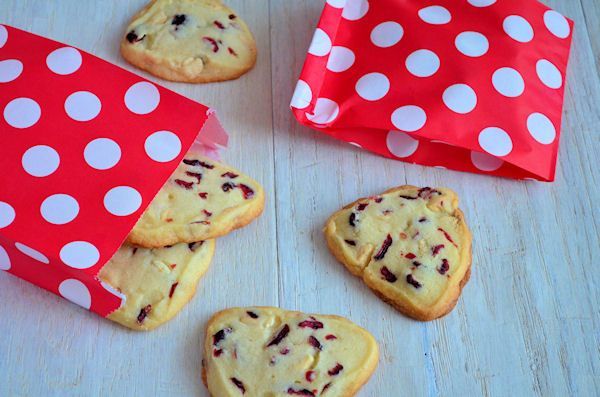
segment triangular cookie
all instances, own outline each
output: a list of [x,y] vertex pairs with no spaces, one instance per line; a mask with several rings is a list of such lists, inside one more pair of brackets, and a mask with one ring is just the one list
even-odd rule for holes
[[310,314],[267,307],[230,308],[214,315],[208,324],[204,346],[203,377],[211,395],[216,397],[261,396],[353,396],[369,378],[376,367],[378,359],[378,346],[371,334],[344,318],[336,316]]
[[135,330],[151,330],[166,322],[176,315],[194,295],[198,282],[207,270],[213,256],[215,245],[214,239],[190,244],[179,244],[169,247],[154,249],[146,249],[124,244],[107,264],[101,270],[97,278],[125,296],[124,302],[121,308],[109,315],[109,319]]
[[128,242],[144,247],[155,248],[184,242],[189,243],[216,238],[246,225],[261,214],[264,206],[264,191],[256,181],[234,169],[190,151],[175,172],[159,192],[128,236]]
[[434,189],[402,186],[390,190],[378,196],[358,200],[335,213],[326,224],[325,233],[330,250],[354,275],[361,277],[376,294],[405,314],[416,319],[426,321],[441,317],[453,309],[470,274],[471,258],[471,234],[465,222],[464,216],[458,207],[458,197],[452,190],[441,188]]

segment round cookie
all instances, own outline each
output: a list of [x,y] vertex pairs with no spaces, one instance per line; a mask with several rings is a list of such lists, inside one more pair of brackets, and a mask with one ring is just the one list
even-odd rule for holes
[[151,330],[166,322],[176,315],[194,295],[199,280],[207,270],[214,254],[215,244],[214,240],[188,244],[179,244],[169,247],[151,250],[124,244],[104,267],[100,271],[98,278],[125,296],[124,302],[120,308],[108,316],[109,319],[135,330]]
[[168,80],[193,83],[203,83],[235,79],[250,70],[256,62],[257,53],[255,41],[245,22],[233,11],[217,0],[153,0],[133,18],[129,25],[121,43],[121,52],[124,58],[133,65],[149,72],[154,75]]
[[277,396],[288,395],[311,396],[354,396],[375,370],[379,356],[377,343],[370,333],[345,318],[327,315],[313,315],[269,307],[230,308],[215,314],[208,323],[204,345],[203,380],[211,395],[223,397],[246,395],[251,396]]
[[151,203],[128,236],[128,241],[133,244],[153,248],[184,242],[188,243],[216,238],[246,225],[261,214],[264,207],[264,191],[256,181],[234,169],[190,151],[176,170]]
[[458,204],[458,197],[453,191],[443,188],[420,188],[412,186],[401,186],[374,197],[360,199],[332,215],[326,225],[324,230],[328,246],[337,259],[341,262],[355,275],[361,278],[377,295],[403,313],[417,320],[428,321],[444,316],[453,309],[470,275],[472,237]]

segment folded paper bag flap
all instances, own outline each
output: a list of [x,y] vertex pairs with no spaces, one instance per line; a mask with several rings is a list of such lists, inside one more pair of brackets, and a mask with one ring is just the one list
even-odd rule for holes
[[145,209],[175,169],[194,142],[214,157],[227,142],[227,135],[210,109],[83,51],[6,25],[0,25],[0,166],[3,171],[0,186],[0,268],[60,295],[103,316],[119,308],[123,295],[96,279],[98,272],[117,250]]

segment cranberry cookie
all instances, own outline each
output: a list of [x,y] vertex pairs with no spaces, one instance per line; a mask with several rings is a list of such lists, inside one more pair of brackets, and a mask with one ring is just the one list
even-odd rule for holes
[[176,315],[194,295],[198,281],[208,269],[214,252],[215,244],[214,240],[188,244],[179,244],[169,247],[151,250],[124,244],[113,257],[101,270],[98,276],[100,280],[125,295],[123,306],[111,314],[107,318],[135,330],[151,330],[166,322]]
[[378,360],[378,345],[370,333],[342,317],[325,315],[313,315],[267,307],[230,308],[215,314],[208,323],[204,345],[203,379],[211,395],[216,397],[243,396],[282,396],[286,395],[307,396],[354,396],[375,370]]
[[330,217],[324,230],[329,248],[338,260],[344,264],[353,274],[359,277],[379,296],[404,314],[417,320],[428,321],[444,316],[453,309],[470,275],[472,237],[458,204],[458,197],[452,190],[441,188],[435,189],[410,186],[400,186],[375,197],[361,199],[345,207]]
[[152,74],[168,80],[193,83],[202,83],[235,79],[250,70],[255,65],[257,54],[256,45],[252,34],[243,20],[234,12],[218,0],[153,0],[132,19],[121,44],[121,53],[128,62]]
[[184,242],[188,243],[216,238],[246,225],[261,214],[264,207],[264,191],[256,181],[234,169],[190,151],[175,172],[159,192],[128,236],[128,241],[133,244],[149,248],[155,248]]

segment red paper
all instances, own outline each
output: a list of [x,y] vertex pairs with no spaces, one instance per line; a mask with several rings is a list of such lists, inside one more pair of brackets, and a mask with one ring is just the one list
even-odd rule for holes
[[301,123],[340,139],[387,157],[420,164],[521,179],[530,178],[546,181],[554,180],[560,132],[564,88],[573,27],[573,22],[539,2],[532,0],[445,0],[411,1],[383,0],[328,0],[309,50],[291,105],[295,116]]
[[180,162],[193,142],[211,152],[227,142],[227,136],[208,108],[82,51],[8,26],[0,25],[0,170],[0,268],[60,295],[103,316],[119,308],[124,297],[110,286],[99,282],[95,276],[117,250],[144,210]]

